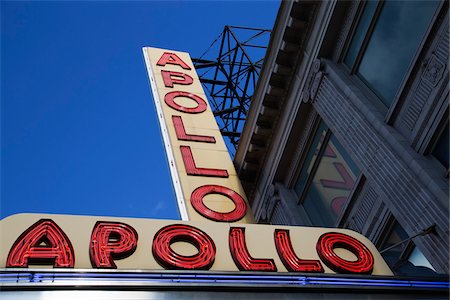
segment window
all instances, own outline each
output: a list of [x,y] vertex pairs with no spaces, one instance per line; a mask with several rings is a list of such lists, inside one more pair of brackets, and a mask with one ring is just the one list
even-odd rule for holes
[[334,227],[346,204],[355,182],[360,172],[346,151],[323,122],[321,122],[317,129],[297,180],[295,184],[294,189],[299,198],[299,203],[302,204],[313,225],[319,226]]
[[432,157],[433,155],[448,171],[449,165],[449,123],[447,122],[446,126],[445,126],[440,134],[434,147],[431,153]]
[[399,88],[422,41],[432,18],[439,4],[439,1],[406,1],[389,0],[385,1],[367,1],[343,62],[376,94],[387,107],[391,106]]
[[434,268],[432,266],[421,251],[416,247],[412,241],[408,239],[408,235],[406,232],[397,221],[393,221],[388,233],[383,243],[382,244],[380,253],[388,264],[395,275],[425,276],[428,275],[436,275]]

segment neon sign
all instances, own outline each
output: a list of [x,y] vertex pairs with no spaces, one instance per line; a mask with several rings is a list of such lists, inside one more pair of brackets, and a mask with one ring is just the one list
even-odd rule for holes
[[19,236],[9,252],[7,260],[6,267],[26,267],[34,262],[37,263],[52,263],[54,267],[66,267],[70,268],[74,267],[74,251],[70,240],[57,224],[51,220],[41,219],[26,230]]
[[336,229],[243,224],[208,223],[122,218],[102,218],[90,216],[20,214],[11,216],[0,221],[0,225],[3,231],[1,238],[0,267],[13,268],[27,268],[35,266],[61,268],[133,269],[202,270],[321,273],[362,274],[388,275],[392,274],[376,248],[364,237],[350,230]]
[[196,220],[237,223],[254,223],[253,217],[248,206],[248,202],[224,143],[220,132],[191,60],[187,53],[153,48],[143,48],[158,116],[165,144],[181,216],[183,220]]
[[144,52],[175,189],[182,218],[191,222],[178,221],[82,216],[25,214],[14,215],[0,221],[2,233],[0,237],[0,267],[13,268],[26,268],[43,266],[58,268],[108,269],[244,271],[392,275],[391,271],[372,243],[366,238],[351,230],[319,228],[261,225],[254,224],[247,200],[214,118],[188,54],[152,48],[144,48]]

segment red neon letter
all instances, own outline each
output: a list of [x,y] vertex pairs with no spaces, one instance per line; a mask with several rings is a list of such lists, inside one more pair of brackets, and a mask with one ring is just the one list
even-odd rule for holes
[[[180,91],[174,91],[166,94],[164,98],[166,104],[172,108],[178,111],[182,112],[195,114],[204,112],[207,108],[207,105],[205,100],[204,100],[200,97],[194,94],[186,92]],[[177,97],[184,97],[189,98],[193,100],[197,103],[197,106],[192,108],[181,106],[177,104],[174,100]]]
[[[153,240],[152,251],[155,258],[160,265],[167,269],[183,269],[206,270],[210,269],[214,262],[216,251],[215,245],[212,239],[204,232],[197,228],[188,225],[180,224],[170,225],[164,227],[157,232]],[[181,241],[190,243],[196,247],[198,251],[198,253],[194,255],[186,256],[178,254],[171,248],[171,244]]]
[[187,70],[191,70],[191,68],[180,58],[174,53],[166,52],[165,51],[159,60],[158,59],[157,65],[160,66],[164,66],[167,64],[177,65],[182,67],[182,68]]
[[[223,186],[215,185],[203,185],[194,190],[191,195],[191,204],[196,211],[200,214],[206,218],[219,222],[234,222],[239,220],[243,218],[246,214],[247,210],[247,206],[245,200],[237,193],[233,190]],[[235,209],[230,212],[224,213],[214,211],[207,207],[206,206],[203,201],[204,197],[209,194],[219,194],[224,196],[230,199],[235,205]]]
[[293,249],[289,233],[289,230],[275,229],[274,237],[275,239],[275,245],[279,256],[284,265],[288,271],[293,272],[302,272],[321,273],[325,272],[319,260],[306,260],[298,258]]
[[210,143],[215,143],[216,141],[214,137],[212,136],[197,135],[191,134],[187,134],[185,130],[185,129],[181,116],[172,115],[172,119],[176,134],[178,140],[189,141],[201,142]]
[[239,270],[244,271],[271,271],[275,272],[277,269],[273,259],[260,259],[251,257],[246,245],[245,234],[245,228],[241,227],[231,227],[229,233],[229,246],[232,257],[235,263]]
[[53,221],[49,219],[41,219],[23,232],[13,245],[8,255],[6,263],[6,267],[19,267],[26,268],[30,264],[52,264],[56,268],[73,268],[75,263],[74,251],[70,240],[57,224]]
[[193,78],[187,74],[179,72],[162,70],[161,73],[165,87],[171,87],[171,88],[176,84],[185,85],[189,85],[193,83]]
[[114,259],[120,259],[125,258],[133,254],[137,247],[138,235],[134,228],[126,224],[117,222],[104,222],[98,221],[95,225],[91,235],[90,248],[89,254],[92,266],[98,268],[118,268],[114,262]]
[[222,169],[204,168],[197,168],[192,154],[191,148],[188,146],[180,146],[180,148],[183,160],[187,175],[200,176],[217,177],[226,178],[229,176],[227,170]]
[[[337,272],[342,273],[371,274],[373,269],[374,259],[370,251],[366,246],[356,239],[348,235],[334,232],[330,232],[322,235],[317,242],[316,249],[319,256],[324,263],[331,269]],[[334,251],[335,248],[343,248],[353,253],[357,257],[357,261],[348,261],[338,256]]]

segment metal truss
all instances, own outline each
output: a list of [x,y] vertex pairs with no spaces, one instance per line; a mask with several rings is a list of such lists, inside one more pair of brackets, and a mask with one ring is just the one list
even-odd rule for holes
[[240,137],[263,62],[271,30],[233,26],[225,26],[222,32],[200,58],[193,58],[193,62],[211,104],[213,112],[231,155],[234,156]]

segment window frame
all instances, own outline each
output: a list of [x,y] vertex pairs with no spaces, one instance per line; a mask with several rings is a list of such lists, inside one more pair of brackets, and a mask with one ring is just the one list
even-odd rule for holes
[[[399,224],[401,228],[405,231],[406,235],[410,236],[409,235],[403,227],[396,219],[392,214],[391,212],[386,223],[383,230],[379,240],[377,244],[379,245],[379,250],[382,251],[384,250],[383,247],[388,248],[384,246],[392,234],[394,228],[396,224]],[[402,258],[404,253],[407,249],[407,245],[405,245],[405,247],[399,256],[399,261],[401,257]],[[410,241],[409,240],[406,244],[410,243]]]
[[[294,197],[295,197],[296,205],[301,208],[307,216],[309,225],[313,225],[313,223],[310,216],[304,207],[304,202],[305,200],[314,178],[322,160],[323,155],[330,140],[333,134],[332,130],[329,127],[324,120],[317,115],[314,120],[314,124],[308,134],[308,140],[302,152],[303,154],[296,169],[297,169],[291,181],[290,188]],[[294,189],[304,168],[308,167],[307,162],[308,154],[313,144],[313,142],[322,124],[326,126],[326,132],[320,146],[304,186],[300,194]],[[344,149],[352,161],[359,170],[359,174],[356,174],[353,185],[347,197],[347,201],[340,214],[335,218],[334,227],[339,227],[339,225],[342,221],[343,216],[346,214],[346,210],[351,206],[350,204],[357,193],[355,193],[359,186],[364,176],[361,169],[351,157],[349,153],[341,143],[341,145]],[[336,136],[334,137],[339,141]]]
[[[357,71],[361,63],[361,61],[366,50],[373,33],[375,26],[377,22],[383,6],[384,6],[385,0],[379,0],[377,4],[375,11],[365,34],[364,35],[363,41],[358,51],[354,62],[353,63],[352,67],[348,67],[345,63],[344,65],[349,69],[351,75],[355,75],[359,77],[364,83],[365,81],[361,77],[357,75]],[[377,1],[375,0],[368,0],[366,1],[361,1],[360,6],[357,17],[354,22],[352,31],[348,38],[348,44],[343,56],[342,62],[344,62],[345,58],[346,57],[353,39],[355,33],[365,9],[368,1]],[[370,90],[376,94],[377,93],[368,86]]]
[[449,172],[450,166],[446,169],[444,165],[433,155],[433,152],[436,146],[438,141],[443,133],[445,127],[449,125],[450,118],[449,115],[449,111],[450,109],[447,102],[447,108],[445,109],[443,114],[439,122],[434,122],[438,124],[437,125],[424,151],[423,150],[423,155],[429,156],[434,161],[439,165],[441,170],[445,170],[445,177],[449,178]]
[[363,78],[356,73],[360,66],[363,57],[373,33],[378,20],[384,6],[386,0],[379,0],[370,24],[364,36],[363,41],[353,64],[351,67],[347,66],[344,62],[348,52],[357,28],[359,24],[365,8],[368,1],[376,1],[378,0],[365,0],[363,1],[358,1],[353,5],[358,5],[357,12],[353,19],[351,27],[345,38],[345,44],[340,53],[338,63],[345,68],[350,76],[356,83],[359,88],[372,95],[376,98],[378,103],[374,104],[375,106],[380,107],[382,112],[384,112],[384,122],[391,125],[394,120],[395,114],[401,101],[400,99],[418,61],[419,56],[423,54],[424,50],[424,46],[429,38],[433,26],[445,1],[441,1],[438,5],[429,25],[425,32],[423,37],[417,48],[407,69],[400,83],[389,107],[384,104],[380,95]]
[[[317,171],[322,157],[324,153],[326,148],[324,145],[327,145],[330,139],[332,133],[330,129],[328,128],[322,141],[319,150],[315,159],[312,166],[310,174],[309,174],[304,187],[300,195],[298,195],[299,199],[297,200],[297,204],[302,205],[303,205],[306,197],[306,195],[313,181],[315,175]],[[319,122],[319,125],[314,132],[313,138],[315,135],[316,134],[321,122]],[[303,165],[300,169],[299,176],[301,172],[305,166]],[[310,148],[308,148],[309,152]]]

